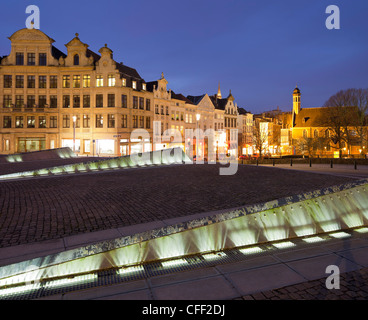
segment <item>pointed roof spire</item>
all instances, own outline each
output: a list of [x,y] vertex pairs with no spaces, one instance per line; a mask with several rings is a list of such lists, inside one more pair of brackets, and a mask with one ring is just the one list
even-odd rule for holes
[[217,96],[215,96],[219,99],[222,99],[222,96],[220,88],[220,83],[219,81]]
[[227,99],[233,101],[234,101],[234,98],[231,92],[231,91],[230,89],[229,95]]
[[300,90],[296,84],[296,87],[293,92],[293,94],[300,94]]

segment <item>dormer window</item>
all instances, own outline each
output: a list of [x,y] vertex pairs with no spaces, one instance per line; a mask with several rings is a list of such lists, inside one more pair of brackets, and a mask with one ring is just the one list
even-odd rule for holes
[[80,55],[76,54],[74,56],[74,65],[79,65],[79,56]]
[[122,86],[124,86],[125,88],[126,84],[126,79],[124,78],[122,78]]
[[115,76],[113,75],[108,75],[108,86],[111,87],[115,86]]
[[142,90],[144,90],[145,92],[146,88],[146,84],[144,82],[142,85]]
[[99,75],[96,77],[96,87],[103,87],[103,76]]
[[133,89],[137,89],[137,82],[136,81],[132,81],[132,87]]

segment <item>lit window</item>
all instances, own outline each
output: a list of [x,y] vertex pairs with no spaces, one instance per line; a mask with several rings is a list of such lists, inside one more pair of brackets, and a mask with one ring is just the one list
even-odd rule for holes
[[89,88],[90,86],[90,75],[84,75],[83,78],[83,87],[85,88]]
[[146,84],[144,82],[142,85],[142,90],[146,90]]
[[96,87],[103,87],[103,76],[97,76],[96,81]]
[[23,128],[23,116],[18,116],[16,117],[15,126],[17,128]]
[[70,88],[70,76],[68,75],[64,75],[63,78],[63,88]]
[[126,86],[126,79],[124,78],[122,78],[122,86]]
[[90,116],[88,115],[84,115],[83,118],[83,127],[86,128],[90,128]]
[[108,78],[108,86],[111,87],[115,86],[115,76],[113,75],[109,75]]
[[80,88],[80,75],[74,75],[73,78],[73,87],[76,88]]
[[103,128],[103,116],[99,114],[97,114],[96,117],[96,128]]
[[108,128],[115,128],[115,115],[113,114],[108,114]]
[[12,103],[12,96],[10,95],[4,95],[3,98],[3,106],[6,107],[11,107]]
[[46,128],[46,116],[39,116],[39,128]]
[[132,87],[133,89],[137,89],[137,85],[136,81],[132,81]]
[[35,117],[33,116],[28,116],[27,119],[27,128],[35,128]]

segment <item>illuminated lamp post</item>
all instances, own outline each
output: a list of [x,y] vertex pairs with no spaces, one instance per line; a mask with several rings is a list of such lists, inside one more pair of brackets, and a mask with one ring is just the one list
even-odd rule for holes
[[200,114],[196,114],[197,125],[197,129],[196,132],[197,130],[196,141],[196,161],[198,161],[198,141],[199,129],[198,131],[199,127],[199,123],[201,115]]

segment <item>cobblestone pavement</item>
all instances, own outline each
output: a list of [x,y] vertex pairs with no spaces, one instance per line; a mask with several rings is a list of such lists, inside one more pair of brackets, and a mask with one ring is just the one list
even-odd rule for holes
[[[231,176],[219,176],[220,165],[180,165],[134,169],[127,169],[85,174],[6,181],[0,182],[0,247],[5,247],[51,239],[55,239],[73,235],[189,215],[197,213],[221,210],[251,204],[255,204],[334,185],[345,183],[355,179],[350,178],[254,166],[239,166],[237,173]],[[46,161],[43,165],[48,168]],[[21,165],[16,169],[22,169]]]
[[368,268],[364,268],[359,270],[340,274],[340,289],[326,289],[326,278],[324,278],[307,282],[289,286],[274,290],[267,291],[241,297],[235,300],[368,300]]

